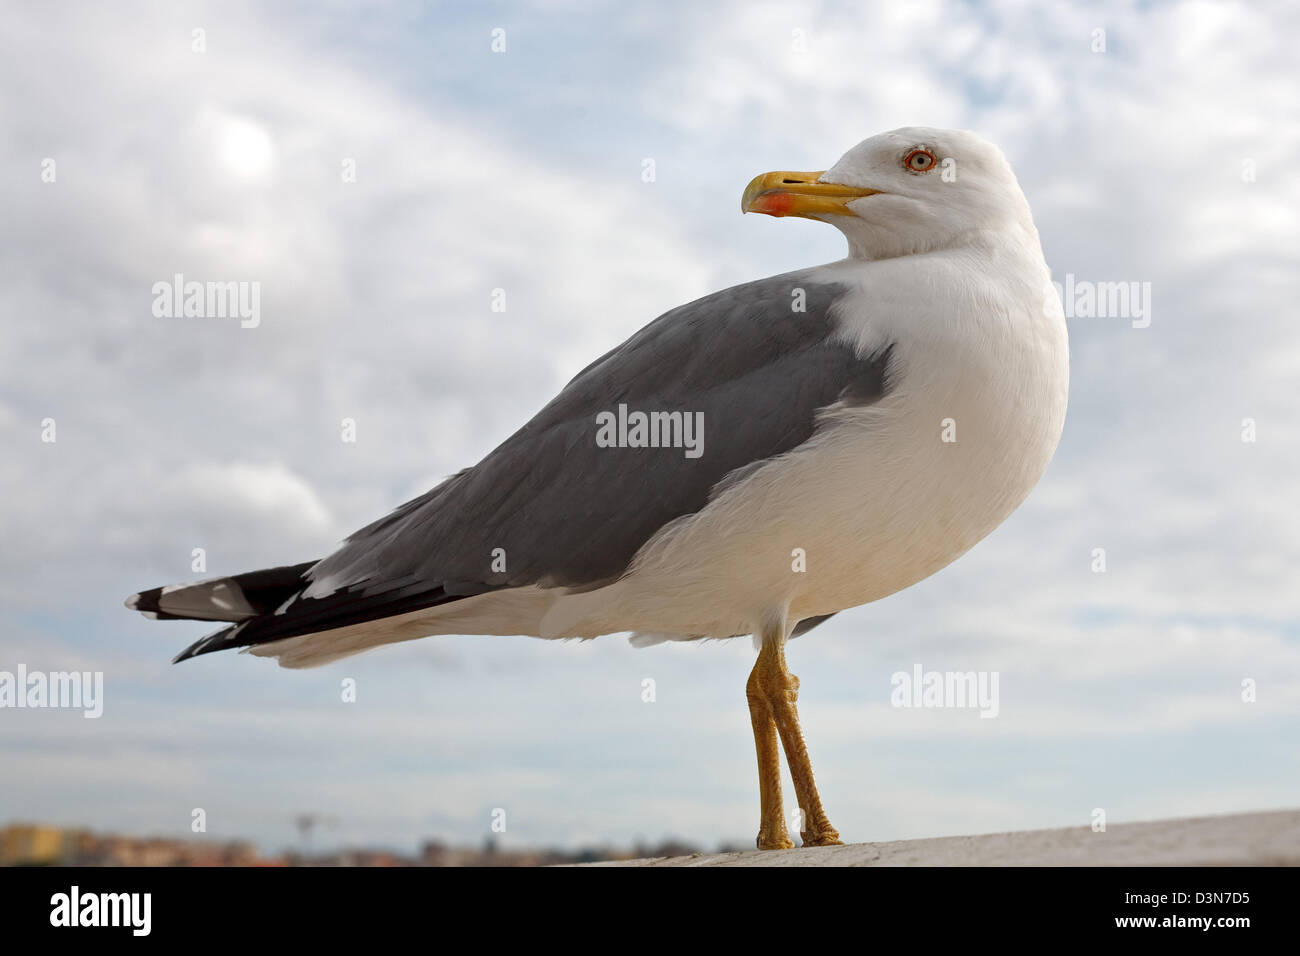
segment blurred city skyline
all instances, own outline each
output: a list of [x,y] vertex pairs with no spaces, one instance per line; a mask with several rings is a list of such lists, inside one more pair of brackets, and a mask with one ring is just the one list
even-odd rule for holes
[[[491,835],[477,847],[451,846],[435,841],[423,842],[414,855],[391,849],[345,847],[323,852],[314,850],[306,840],[302,846],[269,852],[248,840],[223,840],[97,833],[87,828],[68,828],[35,824],[15,823],[0,826],[0,866],[381,866],[385,867],[406,866],[542,866],[685,856],[702,851],[693,845],[669,840],[654,845],[639,843],[627,849],[598,846],[568,849],[540,848],[503,850]],[[733,852],[742,848],[724,844],[715,849],[719,853]]]

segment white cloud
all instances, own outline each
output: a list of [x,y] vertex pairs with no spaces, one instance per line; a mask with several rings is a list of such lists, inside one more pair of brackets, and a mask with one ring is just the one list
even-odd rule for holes
[[[478,800],[516,799],[526,808],[522,833],[590,837],[746,835],[754,801],[743,699],[746,647],[618,649],[468,640],[396,648],[358,663],[369,694],[425,681],[447,710],[410,721],[391,709],[332,726],[338,750],[313,741],[314,711],[340,676],[288,677],[246,657],[163,667],[194,628],[148,629],[116,607],[130,589],[187,577],[190,548],[207,547],[213,573],[304,559],[495,446],[580,367],[663,310],[720,285],[834,256],[841,240],[815,224],[739,220],[735,201],[748,176],[765,168],[820,168],[872,132],[916,122],[977,128],[1002,144],[1020,174],[1057,275],[1153,283],[1152,327],[1102,319],[1072,321],[1072,404],[1063,445],[1045,480],[1018,515],[952,568],[898,597],[837,617],[791,649],[820,778],[843,831],[878,836],[983,830],[1072,822],[1097,779],[1058,760],[1062,740],[1119,753],[1112,781],[1139,780],[1133,813],[1268,805],[1298,780],[1279,771],[1232,792],[1180,763],[1181,781],[1160,784],[1140,748],[1228,739],[1245,766],[1266,766],[1277,727],[1293,720],[1300,678],[1293,596],[1300,565],[1295,404],[1300,195],[1295,69],[1280,38],[1296,33],[1296,10],[1235,3],[1065,9],[934,4],[756,4],[681,8],[666,16],[606,11],[593,27],[560,11],[520,18],[507,59],[490,60],[480,23],[442,25],[454,68],[365,52],[403,48],[409,13],[349,24],[341,11],[271,15],[236,5],[125,16],[82,5],[57,22],[42,8],[7,9],[0,80],[32,94],[0,102],[0,241],[5,261],[0,332],[0,595],[9,625],[0,659],[97,661],[119,676],[99,739],[40,722],[0,740],[25,766],[21,806],[84,810],[66,791],[79,772],[107,788],[123,765],[154,775],[154,816],[193,786],[211,792],[230,768],[268,770],[282,753],[301,753],[302,784],[273,778],[259,795],[286,817],[323,784],[340,807],[369,798],[319,767],[345,752],[382,778],[395,823],[359,822],[354,832],[399,841],[420,825],[477,841]],[[983,724],[882,709],[875,681],[912,662],[1006,672],[1004,717]],[[262,325],[152,318],[150,286],[174,275],[262,283]],[[623,693],[651,672],[669,696],[654,714],[621,711]],[[1045,769],[1022,792],[997,791],[1028,762]],[[231,794],[247,832],[279,832]],[[194,744],[183,767],[158,758],[174,737]],[[1254,712],[1235,695],[1240,677],[1260,677]],[[248,714],[225,728],[204,693]],[[580,777],[597,797],[574,807],[564,787]],[[208,53],[190,52],[191,20],[208,28]],[[297,696],[300,714],[263,709],[277,695]],[[567,109],[590,103],[591,127],[569,125]],[[141,821],[126,797],[104,820]],[[645,155],[658,160],[657,184],[636,177]],[[106,741],[120,747],[118,765],[89,753]],[[40,443],[44,417],[58,420],[58,443]],[[39,181],[43,157],[57,160],[58,183]],[[1258,442],[1240,441],[1242,418],[1258,420]],[[357,420],[357,443],[339,441],[342,418]],[[507,313],[489,311],[492,289],[506,289]],[[388,733],[396,743],[369,753],[363,742]],[[172,720],[141,712],[156,694]],[[1107,572],[1090,570],[1095,547],[1107,549]],[[1107,52],[1089,49],[1096,27],[1107,30]]]

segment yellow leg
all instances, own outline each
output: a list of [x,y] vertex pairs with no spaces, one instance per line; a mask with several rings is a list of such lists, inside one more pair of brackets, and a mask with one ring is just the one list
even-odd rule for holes
[[763,659],[761,655],[747,682],[746,693],[755,740],[759,774],[761,820],[757,843],[757,849],[789,849],[795,847],[787,833],[784,817],[778,743],[778,734],[771,707],[761,689]]
[[[784,748],[803,818],[802,840],[805,846],[840,845],[839,834],[829,822],[816,787],[807,748],[799,722],[796,705],[799,680],[787,668],[784,652],[785,634],[783,625],[763,632],[761,649],[747,688],[759,762],[762,821],[758,844],[760,849],[790,847],[782,818],[779,766],[775,739],[778,735]],[[775,833],[776,842],[770,846],[764,844],[765,836],[771,839]],[[767,706],[756,708],[756,699]],[[766,716],[766,723],[760,722],[760,716]]]

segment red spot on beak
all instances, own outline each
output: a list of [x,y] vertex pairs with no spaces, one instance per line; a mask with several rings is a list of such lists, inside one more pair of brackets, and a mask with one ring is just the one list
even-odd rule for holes
[[788,193],[774,191],[759,196],[753,203],[751,207],[752,211],[778,217],[783,217],[788,215],[794,202],[794,196]]

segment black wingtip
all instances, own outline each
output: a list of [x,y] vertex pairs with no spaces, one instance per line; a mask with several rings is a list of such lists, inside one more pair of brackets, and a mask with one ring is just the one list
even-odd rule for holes
[[129,609],[143,613],[160,612],[159,601],[163,589],[159,587],[146,590],[132,595],[125,599],[124,604]]
[[171,660],[171,664],[177,664],[190,659],[202,653],[200,648],[203,642],[201,641],[192,644]]
[[232,639],[239,631],[243,625],[234,625],[222,629],[206,636],[193,643],[185,649],[172,660],[173,665],[195,657],[237,646]]

